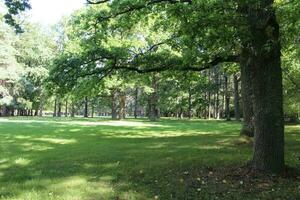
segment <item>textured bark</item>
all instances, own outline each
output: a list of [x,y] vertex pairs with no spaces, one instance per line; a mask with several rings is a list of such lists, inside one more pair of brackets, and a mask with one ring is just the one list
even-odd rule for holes
[[60,98],[58,101],[58,108],[57,113],[57,117],[61,117],[61,112],[62,114],[61,108],[62,110],[62,103]]
[[217,87],[217,90],[215,96],[216,94],[215,105],[215,118],[218,119],[220,118],[220,108],[219,110],[220,102],[219,98],[220,82],[219,77],[219,73],[218,71],[215,75],[215,83]]
[[84,99],[84,117],[87,118],[88,116],[88,99],[87,95]]
[[134,117],[137,118],[138,116],[138,109],[139,105],[138,102],[139,88],[136,88],[135,92],[134,103],[135,101],[134,106]]
[[230,106],[229,108],[230,104],[229,106],[230,102],[230,97],[228,89],[228,76],[226,75],[224,75],[224,86],[225,92],[224,90],[225,94],[225,116],[227,121],[230,121],[231,120],[230,115]]
[[120,92],[119,99],[119,118],[120,120],[125,119],[126,115],[126,96],[125,92]]
[[235,73],[233,77],[234,93],[234,108],[235,116],[235,120],[240,121],[240,112],[239,99],[240,101],[239,93],[239,89],[238,78],[236,74]]
[[75,104],[76,103],[72,102],[71,107],[71,117],[75,117]]
[[39,106],[39,114],[38,114],[41,118],[43,116],[43,112],[44,102],[43,98],[44,100],[44,96],[42,94]]
[[250,27],[250,32],[251,36],[249,44],[250,54],[249,60],[250,62],[253,97],[254,125],[254,151],[252,163],[253,168],[274,173],[282,173],[285,167],[284,162],[284,138],[283,103],[282,85],[281,54],[281,49],[279,37],[279,26],[275,15],[275,11],[272,7],[272,1],[265,0],[260,2],[259,6],[248,5],[247,14]]
[[240,132],[241,135],[246,135],[244,136],[252,137],[254,136],[253,113],[253,106],[252,87],[250,73],[251,67],[250,69],[249,55],[249,51],[245,48],[243,48],[243,49],[240,56],[241,79],[241,91],[242,97],[243,115],[243,119],[242,128]]
[[112,90],[111,95],[111,111],[112,119],[115,120],[117,119],[117,108],[116,101],[117,95],[116,90]]
[[94,100],[91,105],[91,117],[94,118],[94,109],[95,111]]
[[54,105],[53,117],[56,117],[57,115],[57,98],[55,98]]
[[[207,118],[210,119],[211,119],[211,109],[212,111],[211,106],[211,92],[209,87],[208,96],[207,95],[208,99],[208,114]],[[210,68],[208,71],[208,75],[209,85],[211,83],[210,76]]]
[[65,117],[68,117],[68,100],[66,100],[65,105]]
[[191,87],[189,87],[188,96],[188,118],[191,119],[192,117],[192,94]]

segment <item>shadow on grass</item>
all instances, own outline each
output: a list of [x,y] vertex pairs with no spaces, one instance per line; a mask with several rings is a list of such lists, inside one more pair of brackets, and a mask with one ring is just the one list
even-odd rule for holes
[[[188,186],[182,180],[182,174],[188,169],[214,168],[225,165],[238,165],[250,158],[251,148],[247,146],[235,146],[225,141],[229,138],[236,138],[240,127],[239,123],[227,123],[219,121],[183,121],[165,120],[155,123],[161,126],[149,126],[148,122],[141,120],[136,121],[141,126],[115,126],[105,125],[89,126],[89,124],[81,125],[69,123],[54,123],[51,119],[50,123],[30,122],[32,123],[2,122],[0,128],[1,145],[0,170],[0,198],[15,198],[22,199],[29,195],[29,199],[74,199],[74,194],[79,199],[134,199],[153,199],[156,195],[163,199],[186,199],[186,191]],[[290,140],[292,152],[299,152],[299,141]],[[299,138],[299,132],[292,131],[296,138]]]

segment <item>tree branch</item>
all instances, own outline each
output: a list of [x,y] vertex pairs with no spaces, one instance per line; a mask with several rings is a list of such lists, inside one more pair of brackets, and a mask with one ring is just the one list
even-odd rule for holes
[[[129,8],[117,12],[107,16],[99,16],[98,19],[101,20],[108,20],[112,18],[114,18],[120,15],[126,14],[127,13],[131,13],[131,12],[140,10],[156,4],[165,3],[175,4],[178,3],[187,3],[191,4],[192,2],[192,0],[151,0],[147,2],[145,2],[145,4],[138,4],[133,5]],[[103,0],[95,1],[87,0],[87,3],[93,5],[98,4],[102,4],[110,1],[108,0]]]

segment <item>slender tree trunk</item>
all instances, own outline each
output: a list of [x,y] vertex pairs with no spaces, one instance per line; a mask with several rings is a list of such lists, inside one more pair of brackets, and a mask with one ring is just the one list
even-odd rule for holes
[[235,119],[238,121],[240,121],[240,113],[239,98],[240,100],[239,93],[239,89],[238,78],[236,74],[235,73],[233,77],[234,89],[234,105]]
[[117,119],[117,108],[116,101],[117,95],[116,90],[112,90],[111,95],[111,99],[112,97],[111,102],[111,107],[112,119],[115,120]]
[[134,102],[135,100],[134,109],[134,117],[137,118],[138,116],[138,106],[139,108],[138,102],[139,88],[137,87],[135,91],[135,97]]
[[87,118],[88,116],[88,99],[87,95],[84,99],[84,117]]
[[96,101],[93,100],[91,104],[91,109],[92,107],[91,113],[91,117],[94,118],[94,112],[95,108],[94,103]]
[[68,100],[66,98],[65,105],[65,117],[68,117]]
[[190,86],[189,85],[188,98],[188,118],[191,119],[192,117],[192,91]]
[[38,114],[41,118],[43,115],[43,110],[44,104],[43,95],[39,105],[39,112],[38,110],[39,114]]
[[230,97],[228,89],[228,76],[226,75],[224,75],[224,82],[225,92],[224,90],[225,94],[225,116],[227,121],[230,121],[231,120],[230,115]]
[[58,101],[58,105],[57,116],[60,117],[61,117],[62,107],[62,103],[60,97]]
[[220,119],[220,107],[219,109],[220,105],[219,95],[220,91],[220,87],[219,72],[217,75],[217,86],[216,101],[216,118],[219,119]]
[[[208,119],[211,119],[211,90],[209,87],[208,96]],[[208,76],[209,84],[211,84],[210,75],[210,68],[208,71]]]
[[268,0],[263,0],[257,5],[248,4],[247,14],[251,38],[249,39],[250,62],[253,97],[254,125],[254,151],[252,163],[252,168],[259,170],[268,171],[274,173],[281,173],[285,170],[284,151],[284,132],[283,109],[282,79],[281,60],[281,50],[279,32],[279,27],[273,6],[273,2]]
[[53,117],[56,117],[57,115],[57,98],[55,98],[54,105]]

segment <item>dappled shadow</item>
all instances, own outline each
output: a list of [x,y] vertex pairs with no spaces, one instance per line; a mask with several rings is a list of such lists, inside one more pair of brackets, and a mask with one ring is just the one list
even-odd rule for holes
[[[168,190],[179,191],[172,194],[174,199],[180,199],[182,190],[176,188],[186,187],[178,181],[178,177],[172,175],[189,168],[214,167],[225,164],[238,164],[250,158],[251,150],[249,146],[237,147],[224,141],[229,138],[237,138],[240,125],[236,123],[226,123],[218,121],[173,121],[167,120],[157,123],[154,127],[148,121],[138,127],[122,125],[103,125],[92,126],[69,123],[40,123],[36,122],[19,124],[13,122],[1,123],[0,130],[1,144],[0,165],[0,182],[1,186],[0,195],[7,198],[14,197],[21,199],[26,195],[40,195],[35,199],[72,199],[72,195],[76,195],[77,199],[114,199],[118,196],[122,199],[153,199],[154,195],[158,195],[168,200],[169,196],[163,192]],[[300,137],[300,133],[293,131],[294,137],[291,149],[288,149],[288,157],[299,149],[299,143],[296,139]]]

